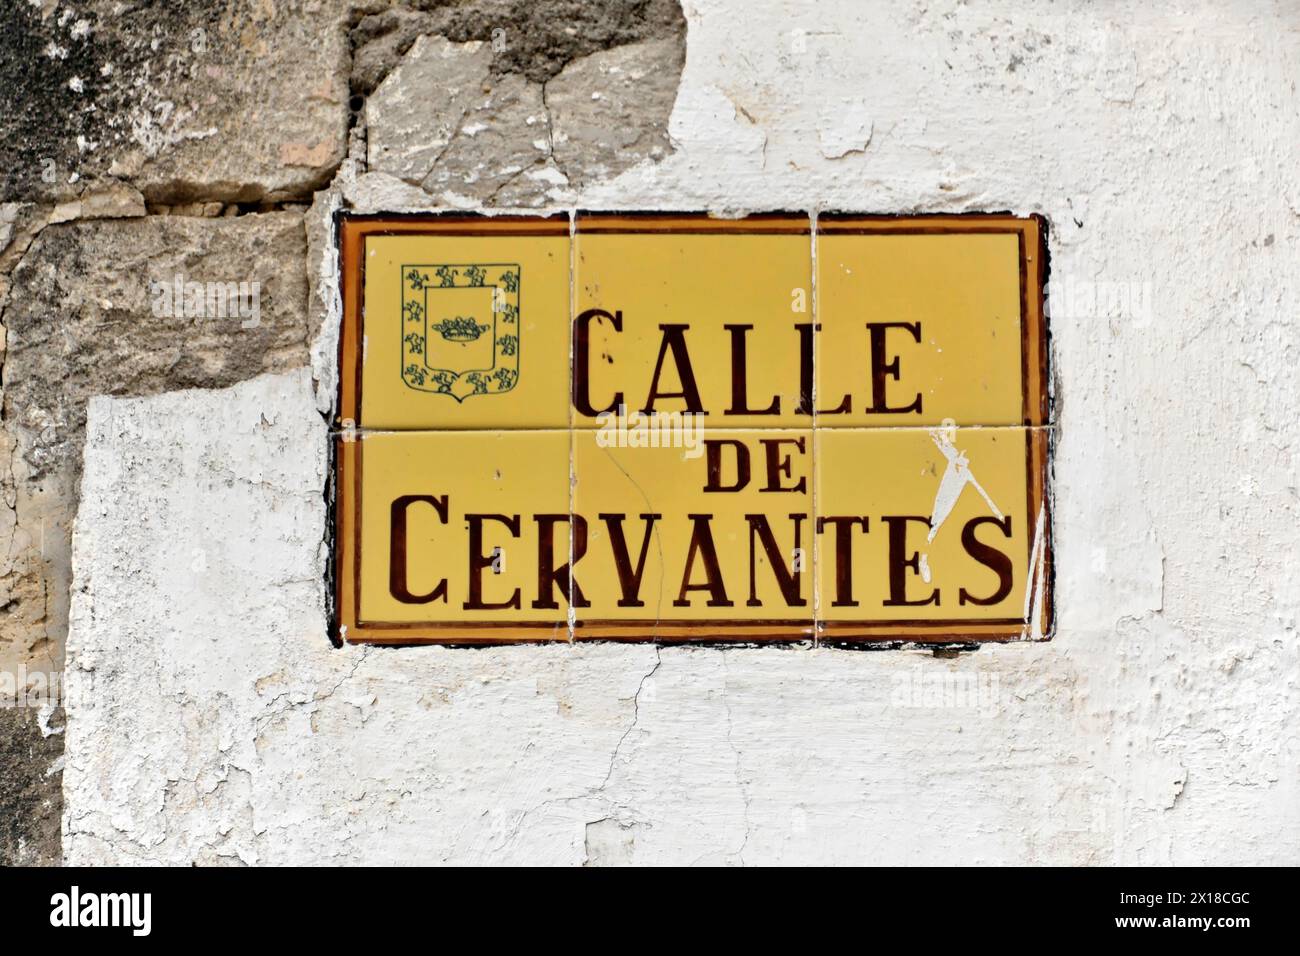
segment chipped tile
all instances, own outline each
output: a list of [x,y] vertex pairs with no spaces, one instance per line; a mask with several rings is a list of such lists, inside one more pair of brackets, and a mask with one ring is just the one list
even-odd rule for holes
[[1047,440],[1046,430],[1015,427],[968,428],[940,427],[928,429],[819,429],[815,449],[818,598],[819,634],[823,640],[837,641],[894,635],[895,639],[938,641],[1041,636],[1042,623],[1051,616],[1045,542],[1037,535],[1045,522],[1042,462]]

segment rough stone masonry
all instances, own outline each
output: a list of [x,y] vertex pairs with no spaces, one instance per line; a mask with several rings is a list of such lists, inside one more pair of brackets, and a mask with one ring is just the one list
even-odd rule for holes
[[[1300,10],[1239,0],[1170,11],[1085,4],[746,0],[607,0],[88,2],[17,0],[0,6],[0,670],[17,705],[0,711],[0,862],[466,862],[1297,863],[1300,843],[1299,484],[1300,194],[1295,174]],[[1055,641],[937,657],[915,649],[860,654],[829,648],[662,648],[609,644],[476,650],[333,648],[326,641],[327,421],[337,378],[337,210],[563,210],[574,208],[1042,213],[1052,225],[1051,319],[1056,417],[1055,506],[1059,617]],[[157,308],[157,285],[180,281],[217,295],[255,283],[257,311]]]

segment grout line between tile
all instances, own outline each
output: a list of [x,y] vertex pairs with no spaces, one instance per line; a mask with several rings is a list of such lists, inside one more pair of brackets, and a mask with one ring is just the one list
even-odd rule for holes
[[[595,427],[587,428],[570,424],[557,426],[488,427],[462,428],[432,427],[397,429],[363,428],[331,428],[327,430],[327,436],[382,436],[444,434],[480,434],[570,432],[574,434],[595,434],[599,429]],[[845,433],[852,432],[887,433],[902,432],[928,432],[944,426],[938,423],[925,425],[893,426],[783,425],[765,426],[737,426],[733,425],[705,426],[704,432],[766,433],[779,432]],[[1005,424],[956,425],[958,431],[1058,431],[1060,426],[1053,423],[1035,425]]]
[[812,515],[812,562],[811,589],[813,610],[812,643],[815,649],[820,643],[819,631],[821,619],[819,570],[821,558],[821,537],[817,532],[817,524],[819,516],[817,495],[818,479],[817,465],[819,440],[818,425],[818,376],[820,345],[818,330],[819,309],[817,271],[818,265],[817,252],[819,217],[817,208],[810,210],[810,286],[812,337],[812,376],[810,400],[812,425],[810,441],[810,507]]
[[569,210],[569,289],[567,325],[568,351],[568,379],[566,383],[566,404],[568,423],[568,502],[569,518],[568,525],[569,545],[567,581],[568,595],[566,618],[569,645],[573,647],[576,637],[576,610],[574,603],[576,575],[575,564],[575,524],[576,510],[575,493],[576,479],[574,412],[572,401],[575,357],[573,332],[576,306],[577,237],[576,222],[576,208]]

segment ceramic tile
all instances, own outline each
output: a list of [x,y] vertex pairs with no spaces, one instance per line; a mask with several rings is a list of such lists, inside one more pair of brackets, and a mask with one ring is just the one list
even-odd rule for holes
[[557,431],[370,433],[339,445],[342,458],[340,532],[359,542],[359,554],[344,553],[337,574],[345,586],[339,598],[343,619],[352,626],[349,638],[401,642],[431,639],[464,643],[510,639],[567,639],[567,581],[563,577],[569,554],[569,433]]
[[810,636],[812,628],[812,447],[810,430],[708,430],[692,437],[692,447],[631,447],[631,442],[616,443],[599,431],[579,430],[574,433],[574,509],[585,525],[585,541],[575,545],[577,637],[754,640]]
[[574,418],[577,427],[596,427],[598,414],[623,404],[629,411],[704,412],[709,427],[808,427],[811,407],[805,394],[811,390],[813,367],[810,221],[804,216],[771,216],[732,221],[696,217],[579,215],[575,241]]
[[420,231],[362,233],[358,253],[364,270],[360,309],[359,426],[374,429],[564,428],[568,426],[570,247],[568,219],[516,219],[490,220],[435,220],[423,223]]
[[1046,428],[820,429],[815,449],[819,629],[826,641],[891,635],[897,639],[941,641],[1043,636],[1033,632],[1035,619],[1043,632],[1050,617],[1048,557],[1039,529],[1045,530],[1044,488],[1047,432]]
[[817,242],[817,425],[823,427],[933,426],[949,419],[960,425],[1044,424],[1045,405],[1039,238],[1037,221],[1004,217],[909,219],[826,218],[819,219]]

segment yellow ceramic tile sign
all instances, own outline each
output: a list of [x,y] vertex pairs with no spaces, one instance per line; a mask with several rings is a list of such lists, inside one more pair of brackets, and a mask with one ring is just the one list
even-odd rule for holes
[[342,221],[344,320],[341,338],[334,569],[338,634],[350,641],[473,643],[528,640],[879,641],[961,642],[1045,638],[1052,629],[1045,336],[1042,309],[1044,255],[1039,221],[1002,216],[900,218],[771,214],[730,221],[697,215],[580,214],[571,217],[355,217]]

